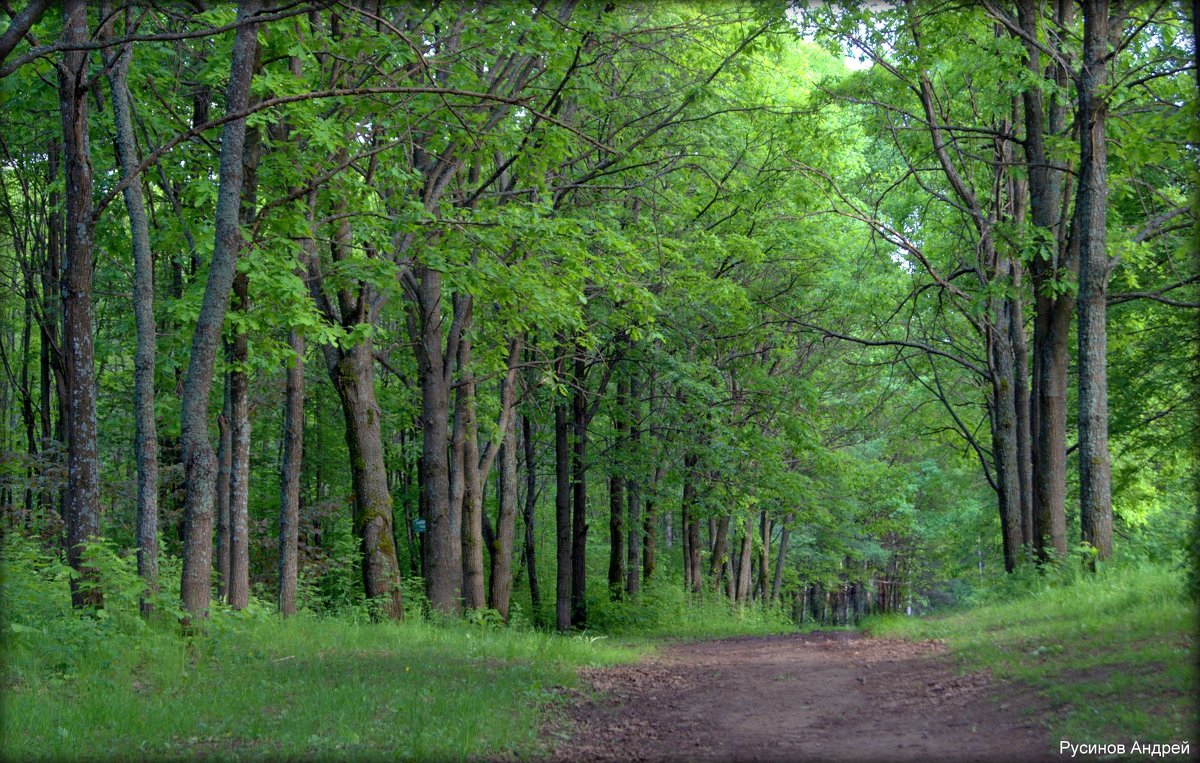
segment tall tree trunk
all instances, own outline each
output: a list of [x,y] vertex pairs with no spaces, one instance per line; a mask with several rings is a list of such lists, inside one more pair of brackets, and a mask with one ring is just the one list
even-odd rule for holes
[[700,522],[697,516],[696,467],[699,457],[692,453],[687,453],[684,458],[684,482],[681,502],[684,540],[685,582],[692,593],[702,593]]
[[[134,361],[135,456],[137,464],[137,559],[138,571],[150,595],[157,591],[158,473],[158,443],[155,410],[155,389],[156,329],[153,309],[154,297],[154,265],[145,203],[140,182],[129,182],[123,191],[126,208],[129,217],[134,263],[133,305],[137,343]],[[135,174],[138,162],[127,79],[133,46],[120,47],[108,70],[116,135],[115,146],[123,180],[128,180]],[[150,611],[147,602],[143,598],[142,611]]]
[[[1035,293],[1033,403],[1031,460],[1033,465],[1035,545],[1041,560],[1066,553],[1065,508],[1066,456],[1066,382],[1068,357],[1068,334],[1073,303],[1060,284],[1073,266],[1061,220],[1064,172],[1055,166],[1047,146],[1047,134],[1053,139],[1065,130],[1066,114],[1063,103],[1052,98],[1047,108],[1042,88],[1028,87],[1023,93],[1026,134],[1024,145],[1028,168],[1031,218],[1036,235],[1044,239],[1030,271]],[[1034,77],[1043,78],[1039,40],[1040,5],[1033,0],[1019,0],[1018,9],[1019,22],[1026,37],[1027,66]],[[1069,24],[1070,4],[1060,3],[1056,10],[1058,24]],[[1066,73],[1054,65],[1054,80],[1066,88]]]
[[575,628],[585,627],[587,616],[586,583],[586,557],[588,525],[586,519],[586,455],[588,418],[586,402],[585,360],[581,348],[577,348],[574,363],[574,381],[575,387],[572,405],[574,439],[572,451],[572,500],[573,506],[572,523],[571,606],[571,623]]
[[[482,609],[487,606],[483,562],[483,486],[479,458],[478,431],[474,380],[470,366],[471,340],[468,332],[464,329],[464,335],[459,345],[459,365],[461,376],[457,393],[457,405],[463,418],[462,465],[463,488],[462,535],[462,565],[464,605],[467,610]],[[470,299],[467,297],[465,309],[470,310]]]
[[[68,562],[81,576],[71,579],[72,603],[76,606],[102,606],[103,600],[96,572],[82,562],[83,545],[100,535],[99,474],[96,435],[96,384],[94,364],[92,282],[94,265],[93,188],[87,109],[87,82],[88,54],[82,50],[65,50],[58,80],[63,143],[66,213],[66,243],[61,287],[63,310],[63,354],[67,410],[66,424],[67,468],[65,512]],[[64,43],[84,43],[89,39],[87,5],[83,0],[66,0],[63,12],[64,22],[62,39]]]
[[531,603],[531,617],[534,622],[540,622],[541,608],[541,599],[536,560],[535,512],[537,499],[536,486],[536,465],[534,444],[532,438],[532,425],[528,416],[522,414],[522,439],[526,472],[526,490],[524,508],[524,517],[525,533],[524,537],[526,568],[529,580]]
[[692,470],[694,465],[691,454],[685,454],[682,493],[680,507],[680,513],[682,533],[682,543],[684,582],[685,590],[690,591],[694,590],[695,586],[693,579],[691,537],[688,529],[691,524],[691,514],[695,493]]
[[[230,573],[230,483],[232,467],[232,439],[231,432],[232,408],[230,374],[225,373],[223,383],[223,406],[218,418],[218,435],[217,468],[215,490],[216,512],[216,548],[217,594],[219,599],[226,600]],[[227,357],[230,351],[226,345]]]
[[609,478],[609,494],[610,504],[609,531],[610,549],[608,571],[608,581],[610,597],[617,600],[622,596],[625,574],[625,551],[624,544],[625,536],[624,519],[625,507],[623,465],[622,460],[626,428],[626,412],[625,408],[628,403],[628,383],[623,379],[618,380],[614,412],[614,461]]
[[770,570],[769,566],[770,556],[770,547],[771,523],[764,509],[760,514],[760,529],[762,545],[759,556],[759,572],[757,585],[762,599],[766,601],[770,577]]
[[720,593],[722,582],[722,577],[726,564],[729,552],[728,545],[731,518],[728,514],[718,518],[714,540],[712,554],[709,567],[709,572],[715,592]]
[[779,550],[772,583],[770,601],[773,603],[779,600],[782,582],[783,572],[787,557],[787,553],[790,536],[790,526],[794,519],[794,515],[788,515],[784,520],[781,531]]
[[[229,374],[230,406],[229,420],[231,465],[229,473],[229,575],[226,587],[226,594],[229,605],[236,610],[244,609],[249,600],[248,512],[249,462],[250,451],[249,382],[245,367],[248,360],[248,338],[245,332],[237,331],[232,341],[230,357],[232,364]],[[233,310],[244,313],[248,307],[248,280],[245,273],[238,273],[233,284]]]
[[1028,354],[1025,332],[1022,299],[1020,295],[1022,268],[1021,262],[1013,262],[1013,290],[1018,294],[1010,302],[1009,315],[1010,321],[1009,332],[1014,358],[1014,399],[1016,410],[1018,469],[1018,479],[1020,494],[1022,537],[1027,555],[1032,555],[1035,549],[1034,539],[1032,466],[1031,455],[1032,442]]
[[[643,524],[643,541],[642,556],[643,582],[648,583],[653,577],[656,570],[657,558],[658,507],[655,499],[651,497],[646,500],[645,513]],[[665,475],[665,465],[661,464],[654,471],[650,485],[651,495]]]
[[1076,208],[1080,255],[1078,310],[1078,407],[1081,523],[1082,539],[1095,548],[1099,559],[1108,559],[1112,553],[1111,469],[1108,439],[1106,300],[1110,266],[1106,246],[1107,178],[1106,118],[1108,105],[1103,90],[1107,82],[1107,55],[1110,33],[1109,0],[1085,0],[1082,4],[1084,27],[1083,56],[1079,82],[1081,160]]
[[441,273],[421,267],[418,271],[419,346],[418,359],[421,372],[423,449],[422,453],[424,500],[427,517],[425,564],[426,592],[433,607],[444,614],[454,615],[461,611],[461,515],[450,496],[449,431],[449,398],[452,369],[443,354]]
[[399,585],[399,569],[395,547],[393,504],[388,484],[381,434],[381,412],[375,396],[373,367],[374,359],[371,340],[367,338],[341,353],[335,364],[329,365],[330,355],[326,355],[329,374],[342,404],[353,491],[353,528],[360,545],[364,586],[367,598],[382,599],[385,615],[396,620],[403,618],[403,603]]
[[[628,505],[627,530],[626,593],[634,597],[638,592],[640,579],[639,560],[641,552],[639,548],[642,531],[641,504],[641,469],[631,471],[626,483],[626,490]],[[630,375],[630,401],[628,409],[631,415],[629,430],[630,449],[636,459],[640,460],[642,456],[640,449],[641,429],[639,425],[641,404],[641,384],[636,367],[631,366]]]
[[736,599],[740,604],[749,600],[752,581],[752,560],[754,525],[754,518],[752,514],[746,517],[742,535],[742,544],[739,556],[739,564],[737,594]]
[[[212,519],[216,463],[208,432],[208,407],[216,355],[234,277],[241,238],[238,219],[242,182],[242,160],[246,125],[244,118],[227,121],[222,133],[218,195],[215,218],[214,250],[200,312],[193,338],[189,365],[182,398],[181,431],[185,481],[183,570],[181,584],[181,599],[190,616],[207,617],[211,594]],[[258,24],[245,23],[235,31],[226,101],[227,113],[241,112],[247,107],[251,80],[256,58]],[[261,0],[239,0],[237,19],[244,22],[260,9]]]
[[572,555],[571,536],[571,487],[569,430],[570,424],[566,402],[557,401],[555,405],[555,463],[556,485],[555,501],[556,523],[556,628],[560,631],[567,631],[571,625]]
[[[249,338],[245,330],[235,328],[231,344],[230,397],[231,464],[229,490],[230,533],[229,538],[229,577],[226,594],[229,605],[237,611],[246,607],[249,595],[249,523],[248,514],[251,432],[249,413],[249,379],[247,369],[249,358]],[[248,130],[244,143],[242,200],[240,214],[242,225],[250,225],[256,216],[257,194],[257,173],[261,146],[257,129]],[[245,316],[250,310],[248,273],[237,272],[232,287],[234,312]]]
[[1009,320],[1004,299],[993,298],[994,322],[989,322],[987,340],[991,360],[992,386],[991,425],[999,511],[1001,523],[1005,572],[1012,572],[1018,564],[1022,542],[1019,470],[1017,445],[1016,398],[1014,392],[1014,362],[1008,329]]
[[289,332],[288,343],[295,356],[286,366],[286,390],[284,416],[283,453],[280,480],[280,515],[278,581],[278,607],[281,614],[287,616],[295,614],[298,567],[298,539],[300,484],[303,461],[304,407],[305,394],[304,379],[304,363],[305,343],[303,335],[294,329]]
[[[498,455],[499,469],[498,510],[494,546],[491,585],[491,607],[496,610],[504,621],[508,622],[511,594],[513,585],[512,564],[517,498],[517,438],[514,418],[510,416],[507,420],[503,434],[503,443]],[[531,567],[530,574],[535,574]]]

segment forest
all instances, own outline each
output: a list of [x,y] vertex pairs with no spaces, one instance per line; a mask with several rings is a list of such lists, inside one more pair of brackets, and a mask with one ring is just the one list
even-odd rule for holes
[[[1093,727],[1060,710],[1049,728],[1087,742],[1185,742],[1195,723],[1194,619],[1197,599],[1200,317],[1197,23],[1192,5],[1164,0],[914,0],[907,3],[247,0],[235,3],[11,0],[0,15],[0,524],[5,757],[312,757],[621,759],[631,753],[555,692],[577,685],[579,668],[620,677],[647,654],[688,663],[662,641],[757,634],[805,654],[844,648],[837,633],[884,651],[910,639],[945,639],[954,655],[982,654],[977,628],[1030,627],[1027,612],[1059,613],[1064,632],[1014,635],[1014,661],[983,666],[1068,705],[1107,707]],[[1062,638],[1114,650],[1110,670],[1142,676],[1161,693],[1135,713],[1117,696],[1129,685],[1062,687]],[[176,730],[172,715],[208,695],[221,701]],[[649,759],[691,759],[685,752],[643,748]],[[710,748],[711,759],[737,758],[750,748]]]

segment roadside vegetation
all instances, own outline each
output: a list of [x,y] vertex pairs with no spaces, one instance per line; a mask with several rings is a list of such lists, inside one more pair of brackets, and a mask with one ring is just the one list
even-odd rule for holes
[[1055,739],[1126,744],[1186,742],[1197,721],[1196,608],[1180,564],[1141,562],[1099,570],[1095,575],[1069,565],[1050,575],[1031,574],[1008,580],[1003,588],[980,596],[979,602],[948,613],[919,617],[896,615],[871,617],[863,625],[876,636],[944,640],[964,671],[990,670],[991,676],[1033,689],[1040,699],[1026,711],[1039,717]]

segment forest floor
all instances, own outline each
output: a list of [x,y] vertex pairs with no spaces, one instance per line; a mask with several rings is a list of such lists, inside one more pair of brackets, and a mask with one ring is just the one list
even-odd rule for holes
[[1034,694],[991,679],[988,671],[959,674],[941,642],[873,638],[858,632],[836,631],[673,644],[638,663],[582,670],[583,683],[592,692],[569,692],[565,716],[548,732],[559,740],[550,751],[551,760],[724,761],[880,760],[1033,761],[1053,758],[1048,731],[1039,721],[1041,703]]

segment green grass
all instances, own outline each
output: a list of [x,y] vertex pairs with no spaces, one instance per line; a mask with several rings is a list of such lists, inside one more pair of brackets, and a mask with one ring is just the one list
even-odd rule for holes
[[1041,696],[1043,719],[1055,740],[1124,743],[1163,743],[1188,740],[1194,734],[1197,718],[1195,648],[1196,610],[1185,592],[1183,574],[1165,567],[1148,565],[1104,570],[1100,575],[1083,575],[1066,582],[1032,582],[1026,592],[950,614],[925,617],[881,617],[868,620],[865,628],[878,636],[944,640],[966,671],[989,669],[994,676],[1033,688]]
[[108,649],[96,658],[85,656],[65,670],[40,663],[35,646],[10,649],[1,748],[6,759],[201,755],[225,758],[292,757],[299,756],[447,760],[505,751],[537,751],[537,731],[546,704],[554,699],[553,687],[574,685],[576,668],[633,659],[638,651],[603,640],[554,636],[533,632],[423,623],[358,623],[301,616],[290,620],[219,614],[206,635],[185,640],[165,625],[127,640],[115,658]]
[[578,687],[577,669],[634,660],[652,650],[649,638],[692,638],[785,631],[789,625],[778,613],[736,609],[720,602],[690,604],[677,580],[648,588],[633,602],[611,603],[603,595],[593,599],[592,630],[564,636],[533,629],[522,614],[514,627],[500,627],[493,618],[437,623],[419,617],[423,597],[412,586],[406,599],[415,614],[403,623],[372,622],[364,605],[348,606],[324,616],[304,613],[284,621],[258,599],[240,613],[215,605],[210,619],[188,637],[178,626],[178,559],[163,558],[164,592],[157,598],[158,614],[147,622],[136,611],[141,588],[130,557],[122,558],[109,543],[95,544],[89,552],[103,580],[107,606],[93,615],[71,610],[67,582],[70,572],[59,558],[11,534],[3,543],[0,582],[3,711],[0,715],[0,759],[213,758],[217,759],[312,758],[445,760],[534,755],[545,748],[539,732],[565,699],[560,687]]

